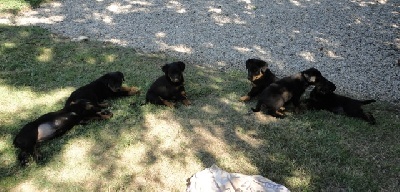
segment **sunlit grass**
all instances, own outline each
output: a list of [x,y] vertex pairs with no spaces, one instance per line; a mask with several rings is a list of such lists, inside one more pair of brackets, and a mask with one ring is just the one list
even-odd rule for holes
[[48,62],[52,60],[53,58],[53,50],[50,48],[42,48],[41,51],[40,55],[37,56],[38,61],[41,62]]
[[29,3],[23,0],[2,0],[4,1],[0,1],[0,13],[3,13],[7,11],[14,10],[18,11],[25,8],[29,7]]
[[[251,88],[244,71],[221,72],[210,68],[188,65],[184,74],[188,96],[194,105],[184,107],[180,102],[176,109],[151,105],[143,105],[146,91],[152,82],[162,74],[161,65],[176,60],[160,54],[143,54],[131,49],[95,42],[72,42],[67,39],[58,38],[42,29],[34,27],[16,27],[0,26],[0,93],[0,189],[10,191],[185,191],[186,179],[195,173],[214,164],[230,172],[262,175],[295,191],[373,191],[397,189],[397,180],[400,169],[398,162],[400,152],[398,128],[399,124],[398,108],[381,102],[366,107],[366,111],[371,111],[376,117],[378,124],[373,126],[361,121],[325,112],[306,112],[302,114],[290,114],[286,119],[276,119],[260,113],[252,114],[247,112],[256,102],[242,103],[237,100]],[[60,109],[71,92],[78,87],[88,83],[109,71],[122,71],[125,75],[125,84],[139,87],[142,91],[141,95],[110,101],[114,116],[110,120],[92,122],[88,125],[75,127],[64,136],[45,143],[40,148],[45,159],[21,169],[16,163],[15,150],[11,143],[16,133],[28,122],[46,113]]]
[[16,116],[18,117],[17,119],[22,119],[27,118],[33,114],[38,115],[50,110],[55,110],[54,106],[59,103],[68,96],[73,89],[70,86],[69,88],[57,89],[50,91],[46,94],[38,93],[34,91],[28,87],[23,87],[17,88],[12,86],[4,85],[0,85],[0,98],[1,96],[0,105],[2,106],[0,109],[0,113],[2,117],[0,121],[3,125],[11,124],[16,122]]
[[41,3],[53,1],[51,0],[1,0],[0,3],[0,14],[5,13],[11,13],[15,14],[22,10],[31,8],[39,6]]

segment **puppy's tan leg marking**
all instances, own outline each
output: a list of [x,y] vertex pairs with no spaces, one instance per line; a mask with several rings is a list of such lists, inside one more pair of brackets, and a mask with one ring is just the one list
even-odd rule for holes
[[185,90],[184,92],[183,90],[180,94],[185,97],[187,97]]
[[97,112],[97,113],[100,117],[100,119],[110,119],[113,115],[114,114],[110,112],[106,114],[102,112]]
[[170,102],[168,101],[161,98],[160,98],[164,105],[165,105],[171,108],[174,108],[175,104],[176,103]]
[[282,117],[286,115],[285,114],[278,111],[276,111],[276,114]]
[[249,101],[250,100],[250,96],[247,95],[245,96],[240,97],[240,101]]

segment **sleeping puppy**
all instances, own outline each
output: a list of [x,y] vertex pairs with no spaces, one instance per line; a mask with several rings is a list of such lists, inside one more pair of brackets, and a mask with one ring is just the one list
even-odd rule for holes
[[336,94],[334,93],[336,86],[332,83],[334,85],[323,85],[317,84],[310,94],[310,98],[306,100],[307,108],[317,110],[326,110],[332,112],[336,114],[343,114],[347,116],[361,119],[366,121],[370,124],[375,124],[376,122],[374,118],[371,113],[366,113],[362,110],[361,106],[375,102],[375,100],[358,100]]
[[184,105],[190,105],[191,103],[187,98],[184,86],[184,78],[182,73],[185,69],[185,63],[178,61],[180,62],[174,62],[169,64],[165,64],[162,68],[162,70],[165,74],[157,79],[150,87],[146,95],[146,103],[151,102],[149,103],[160,105],[165,105],[169,107],[174,107],[176,101],[182,101]]
[[256,59],[248,59],[246,62],[246,68],[248,72],[248,76],[247,77],[250,82],[251,82],[252,86],[251,90],[247,94],[247,95],[241,97],[239,101],[247,101],[253,98],[258,95],[267,87],[272,83],[278,80],[278,79],[268,68],[268,66],[266,62],[262,60]]
[[293,103],[296,112],[298,112],[300,104],[300,96],[304,93],[306,88],[310,85],[317,83],[323,83],[330,82],[324,78],[318,70],[314,68],[311,68],[291,76],[285,77],[273,83],[265,89],[260,95],[256,108],[252,108],[253,112],[259,112],[262,106],[266,107],[267,113],[275,117],[282,117],[285,115],[278,110],[286,104],[290,102]]
[[104,100],[117,97],[130,96],[139,93],[138,88],[134,87],[130,87],[122,86],[123,81],[125,81],[124,76],[122,72],[116,71],[118,72],[111,72],[104,75],[90,83],[86,85],[79,88],[73,92],[72,92],[70,96],[67,100],[65,106],[68,106],[72,102],[81,99],[86,99],[90,101],[94,104],[102,107],[106,107],[109,105],[103,102]]
[[74,126],[90,119],[107,119],[111,118],[112,114],[111,112],[102,110],[101,108],[97,107],[87,100],[79,100],[75,102],[72,102],[59,111],[53,112],[48,113],[29,123],[24,126],[16,136],[13,142],[14,147],[19,148],[18,162],[23,166],[27,164],[30,156],[34,157],[35,161],[38,161],[39,155],[37,148],[37,144],[63,135],[68,131],[74,127]]

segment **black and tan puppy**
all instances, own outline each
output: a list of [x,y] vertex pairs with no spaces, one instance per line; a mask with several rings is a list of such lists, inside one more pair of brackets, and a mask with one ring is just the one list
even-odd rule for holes
[[317,84],[310,94],[310,98],[306,100],[307,108],[317,110],[326,110],[332,112],[336,114],[343,114],[347,116],[361,119],[366,121],[371,124],[375,124],[376,123],[375,119],[371,113],[365,113],[361,107],[363,105],[369,104],[376,101],[374,100],[358,100],[336,94],[334,93],[336,86],[332,83],[334,85],[323,85]]
[[180,62],[174,62],[169,64],[165,64],[162,68],[162,70],[165,74],[157,79],[150,87],[146,95],[146,103],[150,103],[160,105],[165,105],[169,107],[174,107],[176,101],[182,101],[184,105],[190,105],[191,103],[187,98],[184,86],[184,81],[183,72],[185,69],[185,63],[178,61]]
[[134,87],[130,87],[122,86],[123,81],[125,81],[124,76],[122,72],[111,72],[104,75],[90,83],[86,85],[79,88],[73,92],[72,92],[70,96],[67,100],[65,106],[67,106],[73,101],[81,99],[86,99],[90,101],[94,104],[104,107],[108,107],[108,104],[103,102],[104,100],[113,98],[117,97],[130,96],[139,93],[138,88]]
[[248,76],[247,77],[250,82],[251,82],[252,86],[251,90],[247,94],[247,95],[241,97],[240,100],[243,101],[247,101],[253,98],[258,95],[267,87],[272,83],[278,80],[278,79],[268,68],[268,66],[266,62],[262,60],[256,59],[248,59],[246,62],[246,68],[248,72]]
[[48,113],[29,123],[24,126],[16,136],[13,142],[14,146],[20,149],[18,157],[18,161],[22,166],[27,164],[30,156],[33,156],[36,161],[39,159],[39,154],[37,148],[37,144],[60,136],[64,134],[71,129],[76,125],[81,123],[90,119],[108,119],[112,116],[111,112],[102,110],[100,107],[97,107],[87,100],[79,100],[75,102],[72,102],[59,111],[53,112]]
[[308,86],[317,83],[322,83],[329,82],[321,74],[316,68],[311,68],[291,76],[285,77],[273,83],[265,89],[260,95],[256,108],[252,108],[253,111],[256,112],[260,111],[262,106],[266,107],[267,113],[275,117],[282,117],[285,115],[278,110],[282,107],[289,102],[293,103],[296,111],[300,110],[299,109],[301,96],[305,91]]

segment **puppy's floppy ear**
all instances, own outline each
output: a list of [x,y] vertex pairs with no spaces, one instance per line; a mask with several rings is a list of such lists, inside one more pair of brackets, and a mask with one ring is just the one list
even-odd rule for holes
[[162,71],[166,73],[168,72],[168,66],[169,68],[168,64],[164,64],[166,65],[162,66]]
[[178,62],[177,63],[177,64],[181,70],[183,72],[185,69],[185,63],[184,63],[180,61]]

